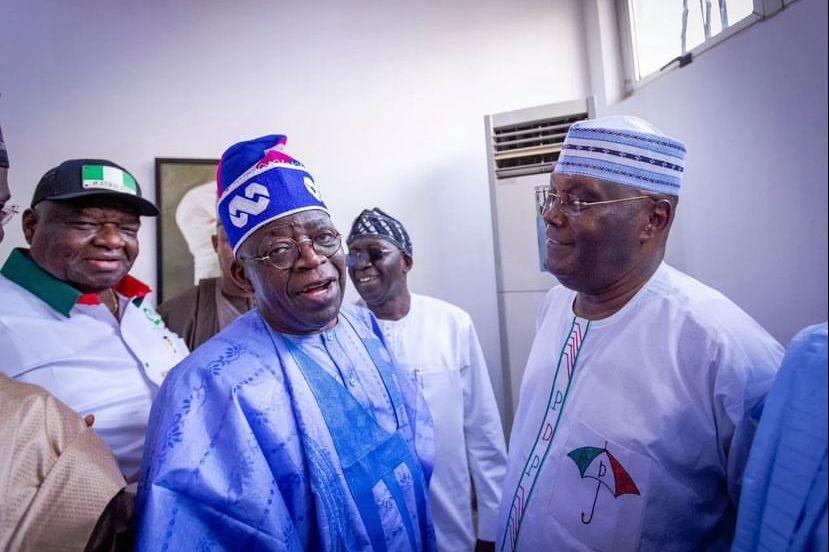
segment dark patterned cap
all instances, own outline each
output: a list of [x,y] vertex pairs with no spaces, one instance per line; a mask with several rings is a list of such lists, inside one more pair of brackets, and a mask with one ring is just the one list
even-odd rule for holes
[[400,222],[377,207],[370,210],[363,210],[355,220],[347,239],[348,246],[358,238],[369,236],[384,239],[392,243],[411,256],[412,252],[412,244],[408,233]]

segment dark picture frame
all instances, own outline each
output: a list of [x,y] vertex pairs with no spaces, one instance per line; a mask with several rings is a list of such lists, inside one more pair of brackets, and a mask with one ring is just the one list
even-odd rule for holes
[[158,304],[192,287],[195,269],[194,259],[175,218],[176,210],[186,193],[200,185],[215,181],[216,170],[219,159],[191,158],[155,158],[155,181],[156,203],[160,213],[157,219],[156,234],[157,256],[157,280],[155,290]]

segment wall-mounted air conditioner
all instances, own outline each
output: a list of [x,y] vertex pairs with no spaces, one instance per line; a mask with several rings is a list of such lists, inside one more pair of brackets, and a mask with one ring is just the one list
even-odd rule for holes
[[509,431],[518,399],[521,381],[535,330],[536,312],[545,294],[557,281],[543,269],[545,250],[544,223],[538,215],[537,189],[548,186],[552,162],[557,160],[568,128],[575,122],[595,117],[594,98],[545,105],[485,116],[489,169],[489,178],[493,220],[504,389],[505,429]]

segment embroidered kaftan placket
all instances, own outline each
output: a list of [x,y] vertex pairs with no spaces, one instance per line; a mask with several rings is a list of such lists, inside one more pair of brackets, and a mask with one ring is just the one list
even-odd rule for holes
[[375,417],[383,427],[390,431],[394,431],[396,427],[392,408],[384,384],[377,374],[375,369],[357,370],[356,361],[373,368],[372,360],[368,355],[354,327],[341,314],[341,323],[324,333],[308,336],[288,336],[280,334],[283,338],[306,351],[317,364],[349,391],[352,396],[365,408],[373,412]]
[[[382,482],[395,504],[412,550],[434,549],[434,534],[428,519],[425,494],[426,480],[414,454],[413,438],[400,393],[391,376],[391,368],[380,353],[379,345],[370,340],[363,344],[385,386],[395,414],[397,430],[392,435],[380,427],[372,415],[327,371],[323,369],[291,340],[285,338],[283,342],[306,379],[325,416],[325,421],[338,454],[346,479],[375,550],[386,550],[386,536],[376,497],[377,485]],[[414,513],[409,510],[401,484],[413,485],[419,526],[417,532],[413,526]],[[408,477],[397,477],[402,464],[408,468]],[[337,505],[329,504],[337,511],[341,508]]]
[[563,344],[556,367],[544,417],[539,427],[535,441],[528,454],[522,473],[514,490],[509,514],[499,550],[515,550],[525,512],[534,490],[537,479],[543,468],[557,432],[576,371],[576,366],[581,348],[590,326],[590,322],[574,316],[566,339]]

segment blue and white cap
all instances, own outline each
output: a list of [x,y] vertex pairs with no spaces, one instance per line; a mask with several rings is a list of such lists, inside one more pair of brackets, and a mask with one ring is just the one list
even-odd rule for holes
[[262,226],[276,219],[307,210],[317,210],[328,211],[312,175],[300,162],[283,151],[287,138],[283,135],[270,135],[237,143],[226,150],[222,156],[217,170],[218,212],[234,254],[243,242]]
[[679,196],[684,167],[686,149],[684,144],[667,136],[647,121],[633,116],[609,116],[575,123],[569,128],[560,156],[554,170],[558,174],[580,175],[669,195]]

